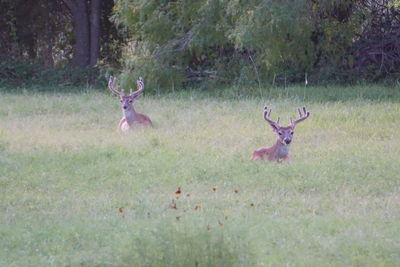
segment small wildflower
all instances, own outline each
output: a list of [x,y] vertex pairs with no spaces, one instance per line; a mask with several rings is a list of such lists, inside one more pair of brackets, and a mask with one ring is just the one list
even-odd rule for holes
[[173,209],[177,210],[178,209],[175,201],[173,199],[170,205],[170,208]]

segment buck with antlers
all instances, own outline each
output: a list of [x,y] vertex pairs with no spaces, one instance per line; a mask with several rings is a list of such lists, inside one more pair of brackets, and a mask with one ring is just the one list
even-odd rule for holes
[[120,120],[119,127],[122,131],[126,131],[140,125],[147,126],[151,126],[152,123],[149,117],[143,114],[137,113],[134,108],[134,101],[138,99],[142,94],[144,87],[144,83],[141,77],[137,80],[137,85],[138,91],[133,92],[131,88],[129,96],[124,94],[123,90],[119,91],[116,88],[116,78],[111,76],[108,83],[108,86],[112,93],[119,96],[124,117]]
[[273,130],[278,136],[276,143],[272,147],[264,148],[260,148],[254,151],[251,160],[264,160],[264,157],[267,157],[269,161],[286,162],[290,162],[290,157],[289,153],[290,145],[292,141],[296,124],[308,118],[310,114],[305,107],[298,109],[299,119],[294,121],[290,118],[291,123],[289,126],[283,127],[279,125],[279,116],[277,121],[270,120],[271,109],[268,110],[267,105],[264,108],[264,118],[269,124]]

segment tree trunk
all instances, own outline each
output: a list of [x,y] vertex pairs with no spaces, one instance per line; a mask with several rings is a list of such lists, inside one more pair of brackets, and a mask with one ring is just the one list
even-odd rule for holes
[[91,0],[91,4],[90,25],[90,65],[92,66],[96,65],[99,58],[100,44],[99,39],[100,41],[100,28],[101,6],[101,0]]
[[44,39],[45,45],[44,49],[42,53],[42,56],[45,67],[50,68],[54,67],[54,62],[52,54],[53,43],[52,26],[51,28],[50,14],[51,6],[48,4],[44,4],[42,3],[41,9],[45,26],[44,33]]
[[71,12],[75,39],[75,43],[73,47],[74,51],[73,56],[73,65],[77,67],[87,67],[90,62],[90,56],[89,52],[90,46],[90,37],[88,9],[87,10],[86,0],[63,0],[69,8]]

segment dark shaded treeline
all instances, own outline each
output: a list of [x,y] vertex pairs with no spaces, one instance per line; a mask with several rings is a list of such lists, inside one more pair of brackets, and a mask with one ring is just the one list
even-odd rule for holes
[[95,66],[101,58],[106,58],[110,45],[118,36],[116,29],[109,19],[114,4],[114,0],[1,0],[0,5],[2,13],[0,27],[0,55],[4,58],[20,58],[44,64],[50,67],[61,62],[71,64],[77,67]]

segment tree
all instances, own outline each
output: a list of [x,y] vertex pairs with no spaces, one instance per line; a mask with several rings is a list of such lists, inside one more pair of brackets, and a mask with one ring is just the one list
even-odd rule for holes
[[128,28],[133,39],[134,53],[130,50],[126,55],[127,61],[126,75],[133,72],[137,76],[146,74],[148,81],[154,82],[156,86],[167,87],[177,85],[204,83],[245,84],[259,85],[272,81],[274,77],[288,73],[302,73],[312,67],[314,59],[312,44],[309,39],[312,29],[309,11],[309,0],[268,0],[240,1],[218,0],[186,0],[168,1],[146,0],[133,1],[127,0],[117,0],[115,8],[117,22]]
[[72,15],[73,28],[74,32],[74,38],[75,40],[74,45],[73,64],[78,67],[85,67],[89,65],[89,59],[90,35],[88,15],[87,5],[86,1],[63,0],[68,7]]
[[307,72],[308,80],[314,83],[329,81],[340,82],[361,79],[360,70],[371,73],[378,68],[382,79],[400,68],[400,15],[399,0],[261,0],[241,1],[217,0],[115,0],[115,22],[129,31],[131,39],[130,45],[126,47],[126,66],[122,78],[126,77],[126,83],[132,83],[129,77],[143,75],[156,87],[183,86],[196,83],[213,83],[255,85],[273,83],[281,80],[295,82],[303,81]]
[[90,22],[90,57],[89,64],[92,66],[96,65],[97,62],[99,58],[100,44],[100,35],[101,27],[100,23],[101,13],[101,0],[91,0]]
[[[99,54],[100,23],[101,0],[93,0],[89,1],[81,0],[63,0],[68,7],[72,15],[74,34],[75,39],[73,60],[73,64],[78,67],[83,67],[92,66],[96,64],[98,60]],[[90,8],[88,8],[88,4],[90,4]]]
[[[74,84],[94,82],[98,73],[98,66],[112,67],[119,64],[119,60],[121,48],[120,44],[123,40],[122,36],[118,33],[115,25],[108,20],[112,15],[114,0],[0,0],[0,7],[1,12],[0,21],[0,78],[18,84],[35,82],[40,83],[50,81],[55,83]],[[74,71],[75,67],[84,68],[88,67],[87,70]]]

